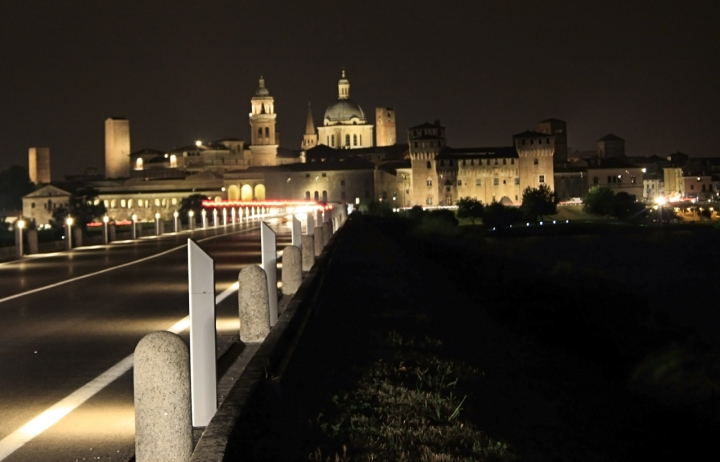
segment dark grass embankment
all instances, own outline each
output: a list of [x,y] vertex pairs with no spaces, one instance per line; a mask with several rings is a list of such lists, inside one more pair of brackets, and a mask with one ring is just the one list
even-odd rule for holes
[[[659,404],[662,400],[642,386],[630,386],[630,373],[649,352],[676,347],[689,356],[687,332],[658,324],[647,328],[647,303],[627,286],[614,285],[599,277],[589,281],[579,264],[556,262],[554,271],[533,263],[532,249],[512,250],[478,239],[413,233],[407,221],[353,217],[342,233],[316,310],[280,386],[266,387],[245,440],[246,449],[257,460],[533,460],[678,460],[698,458],[719,430],[712,412],[701,412],[698,407],[712,408],[714,395],[708,391],[702,399]],[[651,361],[649,367],[651,377],[658,374]],[[569,274],[580,279],[568,283]],[[660,355],[660,368],[668,366]]]

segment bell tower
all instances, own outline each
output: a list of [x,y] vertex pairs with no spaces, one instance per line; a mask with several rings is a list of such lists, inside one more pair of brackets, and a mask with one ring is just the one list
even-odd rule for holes
[[251,100],[251,111],[249,118],[251,129],[251,142],[250,149],[252,154],[251,165],[256,166],[276,165],[276,161],[278,144],[278,135],[276,131],[276,119],[277,115],[274,109],[274,100],[265,86],[264,78],[261,76],[259,80],[259,86]]

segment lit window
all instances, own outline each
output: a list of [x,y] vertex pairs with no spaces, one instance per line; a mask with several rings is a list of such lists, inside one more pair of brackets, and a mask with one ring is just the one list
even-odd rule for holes
[[174,154],[169,157],[170,161],[170,167],[172,168],[176,168],[177,166],[177,158],[175,154]]
[[135,170],[143,170],[143,159],[140,157],[139,157],[136,159]]
[[127,205],[127,201],[125,199],[121,199],[120,204],[121,208],[125,208]]

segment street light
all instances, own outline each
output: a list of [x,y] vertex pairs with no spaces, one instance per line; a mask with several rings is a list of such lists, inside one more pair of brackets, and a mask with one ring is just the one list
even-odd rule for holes
[[104,243],[107,244],[109,243],[108,234],[108,226],[109,218],[106,214],[102,219],[103,223],[104,237]]
[[155,213],[156,235],[159,236],[160,234],[160,218],[161,216],[159,212],[157,212]]
[[173,214],[174,220],[174,232],[177,233],[178,231],[178,220],[179,214],[176,210]]
[[16,236],[17,250],[17,256],[22,257],[24,253],[23,244],[23,229],[25,226],[25,221],[19,218],[16,222],[16,228],[17,232]]
[[67,240],[67,248],[68,250],[72,249],[72,232],[73,218],[68,216],[66,219],[66,223],[67,227],[66,226]]
[[663,206],[666,202],[666,200],[664,196],[660,196],[655,199],[656,204],[658,205],[658,209],[660,217],[660,226],[664,225],[663,224]]
[[134,214],[131,216],[132,220],[132,238],[135,239],[137,238],[137,228],[136,226],[137,216],[138,215]]

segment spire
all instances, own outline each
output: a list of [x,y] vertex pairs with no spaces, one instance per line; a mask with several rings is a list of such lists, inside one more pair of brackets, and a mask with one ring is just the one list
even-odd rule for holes
[[350,98],[349,93],[350,84],[346,77],[345,69],[343,67],[342,72],[342,76],[338,83],[338,99],[341,100]]
[[308,135],[314,135],[315,133],[315,128],[313,118],[312,116],[311,105],[312,104],[308,103],[308,110],[306,124],[306,129],[305,134]]

